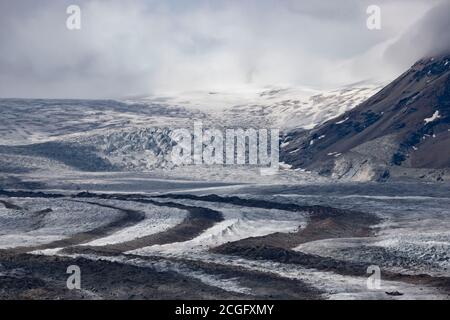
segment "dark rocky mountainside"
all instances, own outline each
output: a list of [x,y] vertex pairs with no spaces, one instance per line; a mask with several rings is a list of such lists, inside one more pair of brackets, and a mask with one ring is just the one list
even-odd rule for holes
[[292,131],[286,134],[280,159],[296,168],[315,170],[327,175],[356,180],[383,180],[396,175],[436,179],[441,180],[450,167],[450,54],[438,57],[423,59],[414,64],[409,70],[379,92],[357,107],[309,131]]

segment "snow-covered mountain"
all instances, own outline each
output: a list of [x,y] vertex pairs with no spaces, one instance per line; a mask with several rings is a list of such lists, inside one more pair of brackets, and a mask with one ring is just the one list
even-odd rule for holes
[[134,98],[128,98],[121,101],[107,100],[47,100],[5,99],[0,100],[0,171],[17,172],[32,170],[41,167],[57,167],[64,171],[68,168],[87,171],[134,170],[138,171],[172,167],[168,158],[173,145],[171,134],[174,128],[192,128],[195,120],[201,120],[204,127],[241,127],[278,128],[283,131],[292,128],[304,130],[312,128],[353,108],[380,89],[377,85],[358,85],[325,92],[301,88],[272,88],[240,90],[224,92],[194,92],[171,95]]
[[327,91],[323,91],[307,88],[292,87],[250,88],[216,92],[188,92],[176,94],[170,94],[163,96],[153,96],[136,99],[128,99],[124,101],[131,104],[142,103],[150,105],[159,104],[169,107],[185,108],[189,110],[199,110],[205,114],[212,125],[217,126],[264,127],[271,127],[283,130],[295,128],[310,129],[355,107],[377,92],[382,89],[383,85],[363,83]]
[[416,63],[402,75],[378,93],[357,107],[307,132],[292,132],[286,135],[282,159],[296,167],[312,169],[339,178],[347,178],[359,180],[386,179],[393,175],[442,180],[450,167],[450,149],[448,148],[450,140],[450,55],[423,59]]

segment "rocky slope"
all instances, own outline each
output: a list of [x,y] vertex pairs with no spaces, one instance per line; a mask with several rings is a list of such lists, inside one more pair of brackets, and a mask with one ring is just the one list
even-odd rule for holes
[[281,159],[297,168],[313,169],[330,176],[355,180],[385,180],[393,176],[404,176],[442,180],[447,173],[450,166],[450,75],[450,55],[443,55],[439,57],[422,59],[416,63],[406,72],[379,92],[357,107],[309,131],[292,131],[285,135]]

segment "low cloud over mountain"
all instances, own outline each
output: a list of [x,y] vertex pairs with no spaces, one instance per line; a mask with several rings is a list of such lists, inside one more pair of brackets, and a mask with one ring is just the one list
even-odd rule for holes
[[[412,64],[414,60],[403,59],[393,64],[384,64],[383,53],[388,45],[416,27],[415,23],[431,8],[441,1],[435,0],[379,0],[375,2],[382,8],[382,30],[371,31],[366,28],[367,7],[374,2],[368,0],[320,1],[269,0],[233,1],[136,0],[128,1],[77,1],[82,11],[82,30],[69,32],[66,27],[66,8],[74,1],[16,1],[0,2],[0,97],[31,97],[112,98],[144,93],[159,93],[163,91],[210,90],[251,85],[304,85],[325,89],[372,78],[379,80],[392,80],[405,68],[404,63]],[[437,20],[432,19],[419,28],[430,31]],[[396,43],[404,51],[411,51],[405,39]],[[445,19],[446,13],[436,9]]]

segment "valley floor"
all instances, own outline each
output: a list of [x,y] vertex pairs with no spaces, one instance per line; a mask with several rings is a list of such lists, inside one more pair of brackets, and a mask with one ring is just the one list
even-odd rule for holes
[[[139,178],[138,174],[79,174],[78,178],[44,179],[10,180],[0,192],[0,299],[450,299],[450,198],[445,184],[361,184],[313,183],[244,184],[201,182],[154,177]],[[81,269],[81,290],[70,290],[66,288],[67,268],[75,264]],[[378,289],[368,286],[368,266],[380,267],[382,285]]]

